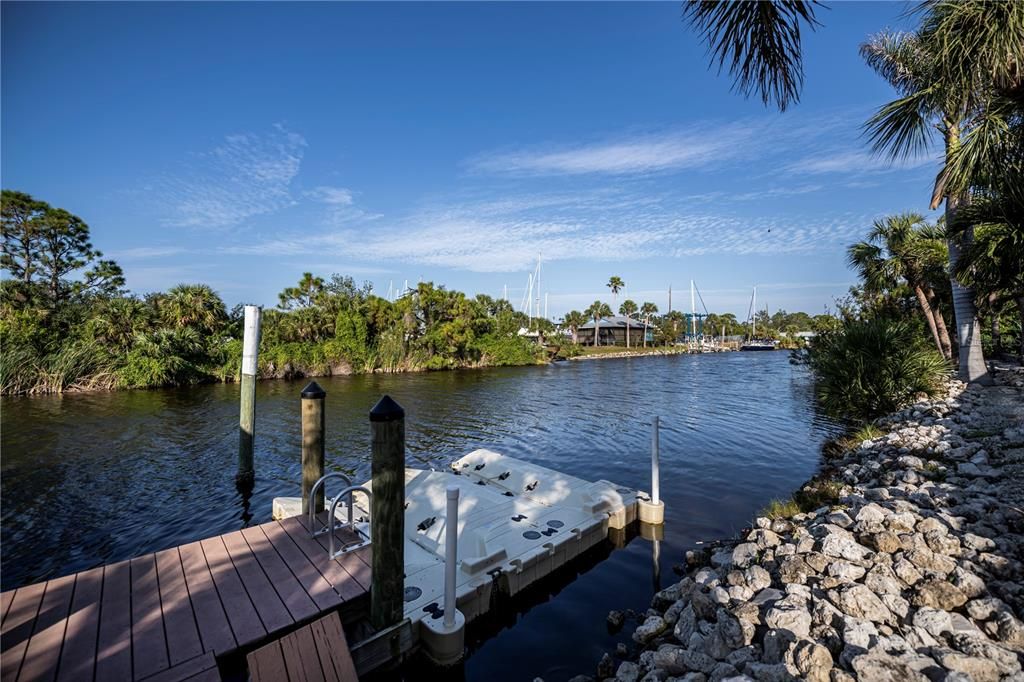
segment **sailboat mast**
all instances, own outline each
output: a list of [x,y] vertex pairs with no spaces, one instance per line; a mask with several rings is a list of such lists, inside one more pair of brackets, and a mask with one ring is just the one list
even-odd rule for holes
[[756,337],[756,314],[757,310],[756,305],[756,287],[755,285],[753,291],[752,308],[751,306],[752,312],[751,318],[752,328],[751,337],[752,339]]
[[691,320],[692,336],[696,339],[696,321],[694,285],[694,281],[691,279],[690,285],[691,291]]

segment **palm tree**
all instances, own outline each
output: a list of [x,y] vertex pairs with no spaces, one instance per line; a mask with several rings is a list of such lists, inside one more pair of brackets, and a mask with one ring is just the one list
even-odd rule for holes
[[610,288],[613,295],[613,308],[617,301],[617,295],[621,289],[625,286],[625,282],[618,276],[612,276],[609,280],[606,286]]
[[222,300],[209,286],[201,284],[181,284],[170,289],[159,301],[159,311],[164,323],[173,328],[195,327],[201,332],[210,333],[217,331],[227,319],[227,312]]
[[657,306],[651,302],[644,302],[641,306],[639,311],[644,321],[644,341],[643,346],[647,348],[647,334],[651,319],[658,311]]
[[586,309],[585,314],[594,321],[594,339],[593,344],[595,347],[599,345],[600,320],[604,318],[612,315],[612,310],[607,304],[597,300]]
[[[998,202],[987,199],[980,199],[964,209],[958,218],[963,221],[950,226],[950,231],[957,232],[967,225],[974,225],[975,237],[969,248],[965,249],[954,273],[959,280],[974,288],[987,299],[998,305],[1011,300],[1017,308],[1021,327],[1020,336],[1020,356],[1024,361],[1024,204],[1004,201]],[[998,312],[993,310],[993,336],[997,337]]]
[[563,324],[570,329],[572,336],[572,340],[574,344],[578,344],[578,331],[581,326],[586,323],[587,319],[585,314],[576,310],[572,310],[563,316]]
[[671,322],[672,334],[672,342],[676,341],[678,337],[679,325],[685,320],[685,316],[681,311],[675,310],[671,310],[665,315],[665,319]]
[[[962,83],[952,81],[944,75],[941,56],[927,35],[904,33],[880,33],[861,46],[861,54],[870,66],[893,86],[901,97],[879,108],[866,124],[874,150],[896,159],[909,157],[923,151],[935,129],[941,133],[944,143],[944,169],[961,145],[961,136],[976,105],[972,92],[963,89]],[[972,291],[950,274],[959,349],[959,370],[964,381],[989,381],[982,351],[980,329]],[[969,196],[964,189],[948,183],[943,169],[933,187],[931,208],[936,209],[944,200],[946,224],[954,222],[957,210],[969,202]],[[968,228],[962,232],[962,238],[948,240],[949,272],[955,272],[962,247],[969,248],[973,231]]]
[[627,318],[626,333],[626,347],[630,348],[630,333],[631,317],[637,313],[638,309],[637,305],[634,301],[627,299],[623,303],[619,308],[619,314]]
[[927,224],[923,216],[913,213],[906,213],[875,221],[867,241],[857,243],[849,247],[847,253],[848,263],[857,271],[869,290],[878,291],[888,289],[902,278],[914,292],[938,349],[947,360],[951,358],[951,342],[940,310],[933,304],[936,298],[933,286],[927,281],[926,272],[935,261],[945,260],[946,255],[940,232]]
[[712,0],[688,0],[684,5],[684,15],[703,37],[708,45],[712,66],[717,61],[719,71],[728,63],[728,70],[734,81],[734,88],[745,96],[758,95],[766,106],[774,104],[781,111],[798,101],[803,82],[801,31],[803,25],[812,30],[821,24],[815,19],[816,0],[772,0],[727,2]]

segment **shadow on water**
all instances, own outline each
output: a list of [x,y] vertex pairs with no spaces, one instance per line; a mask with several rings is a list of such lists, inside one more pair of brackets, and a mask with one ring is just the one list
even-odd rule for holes
[[[658,547],[659,578],[652,572],[652,543],[640,537],[614,553],[507,623],[477,640],[461,672],[470,680],[522,680],[540,676],[549,682],[592,671],[602,652],[629,638],[606,631],[605,618],[610,609],[645,611],[658,581],[668,581],[686,549],[701,541],[733,535],[771,498],[787,496],[816,471],[822,442],[838,432],[838,426],[816,412],[807,370],[789,365],[786,353],[735,353],[572,362],[540,367],[317,379],[327,392],[327,467],[361,481],[370,478],[368,410],[386,392],[406,408],[408,465],[437,468],[481,446],[591,480],[602,478],[635,488],[649,489],[649,422],[654,413],[661,417],[662,497],[666,504],[665,536]],[[0,501],[3,590],[268,521],[274,496],[298,496],[301,475],[299,394],[304,382],[268,381],[257,384],[256,479],[251,489],[236,489],[238,385],[213,385],[149,391],[4,399],[0,411]]]

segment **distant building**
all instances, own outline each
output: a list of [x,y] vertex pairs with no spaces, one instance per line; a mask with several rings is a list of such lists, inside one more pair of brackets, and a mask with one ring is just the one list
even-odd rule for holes
[[[599,340],[598,345],[626,345],[626,331],[628,326],[631,345],[642,345],[644,341],[644,322],[622,316],[614,316],[601,319],[599,325]],[[578,340],[581,345],[593,345],[595,325],[593,319],[578,329]],[[647,340],[649,344],[654,341],[654,329],[652,325],[647,331]]]

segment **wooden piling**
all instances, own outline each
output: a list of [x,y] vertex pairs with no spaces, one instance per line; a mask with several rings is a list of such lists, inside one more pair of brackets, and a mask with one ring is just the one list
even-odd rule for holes
[[260,339],[261,309],[254,305],[246,305],[244,309],[244,329],[240,389],[239,447],[237,480],[242,483],[254,481],[255,395],[255,387],[258,364],[257,359]]
[[372,446],[372,482],[371,521],[372,553],[371,624],[379,630],[397,624],[403,618],[404,574],[405,439],[405,411],[386,394],[370,411]]
[[[309,494],[316,482],[324,475],[325,461],[325,412],[324,408],[326,393],[315,381],[311,381],[301,392],[302,450],[302,513],[304,517],[309,513]],[[317,493],[314,503],[315,514],[323,511],[325,504],[325,492],[322,485]]]

